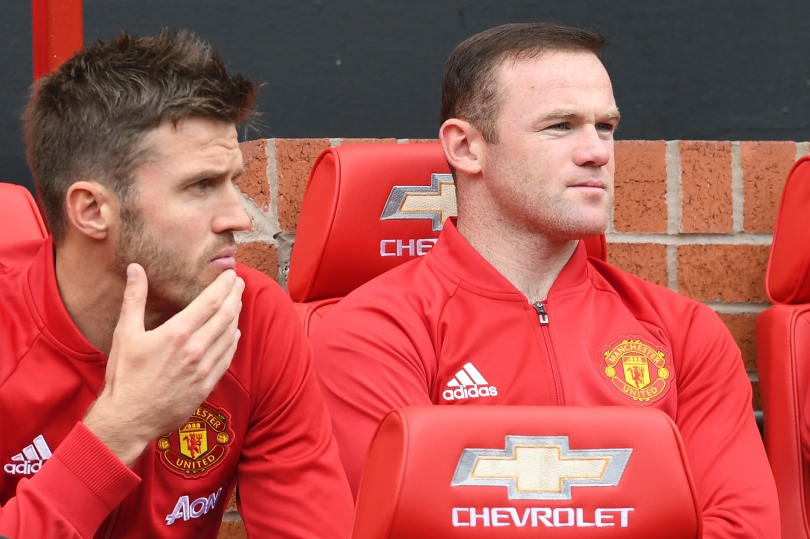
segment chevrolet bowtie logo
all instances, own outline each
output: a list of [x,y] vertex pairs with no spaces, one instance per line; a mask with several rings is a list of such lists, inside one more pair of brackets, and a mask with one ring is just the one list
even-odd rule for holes
[[452,486],[507,486],[509,499],[571,500],[572,496],[571,490],[573,486],[614,486],[618,485],[633,449],[602,449],[570,450],[568,436],[506,436],[506,446],[505,450],[491,449],[464,449],[452,481]]
[[394,186],[386,202],[380,220],[405,219],[428,219],[432,221],[432,231],[440,231],[446,218],[457,215],[455,186],[451,174],[435,174],[431,175],[431,186]]

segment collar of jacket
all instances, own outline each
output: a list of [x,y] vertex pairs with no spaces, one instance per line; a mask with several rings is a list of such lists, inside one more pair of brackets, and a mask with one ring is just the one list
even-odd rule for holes
[[[437,244],[427,255],[428,259],[433,259],[462,282],[482,291],[510,296],[517,295],[522,301],[526,301],[525,296],[472,247],[456,228],[456,217],[452,217],[445,222]],[[548,295],[549,299],[567,293],[573,288],[585,284],[588,279],[588,262],[584,244],[581,240],[573,254],[553,284]]]
[[55,270],[54,247],[52,237],[50,236],[42,241],[41,247],[25,272],[24,291],[29,309],[38,326],[55,344],[74,357],[84,361],[106,361],[105,355],[90,344],[75,324],[63,304],[56,280]]

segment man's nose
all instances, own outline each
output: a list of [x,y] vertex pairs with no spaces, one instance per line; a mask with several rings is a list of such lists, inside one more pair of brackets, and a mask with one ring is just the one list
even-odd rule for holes
[[214,232],[234,231],[233,232],[248,230],[251,225],[251,221],[244,208],[237,189],[234,185],[230,184],[225,186],[225,192],[219,208],[219,214],[214,222]]
[[608,139],[597,130],[596,126],[588,125],[581,130],[579,144],[574,154],[574,160],[577,165],[582,166],[602,167],[608,164],[612,155],[613,143],[612,134]]

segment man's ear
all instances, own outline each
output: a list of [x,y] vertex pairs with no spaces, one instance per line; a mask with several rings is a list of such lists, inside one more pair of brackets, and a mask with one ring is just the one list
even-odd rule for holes
[[460,119],[452,118],[444,122],[439,131],[439,137],[446,159],[451,167],[467,176],[475,176],[481,172],[481,159],[483,155],[483,147],[485,143],[480,131],[468,122]]
[[94,181],[79,181],[70,186],[66,195],[66,213],[68,226],[93,239],[100,240],[105,239],[111,227],[118,216],[118,203],[117,198],[110,189]]

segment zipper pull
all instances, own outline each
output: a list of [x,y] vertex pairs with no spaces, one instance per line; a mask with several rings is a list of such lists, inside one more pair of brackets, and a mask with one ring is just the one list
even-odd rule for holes
[[539,320],[541,325],[548,325],[549,321],[548,315],[545,309],[545,305],[540,302],[534,302],[533,306],[537,312]]

